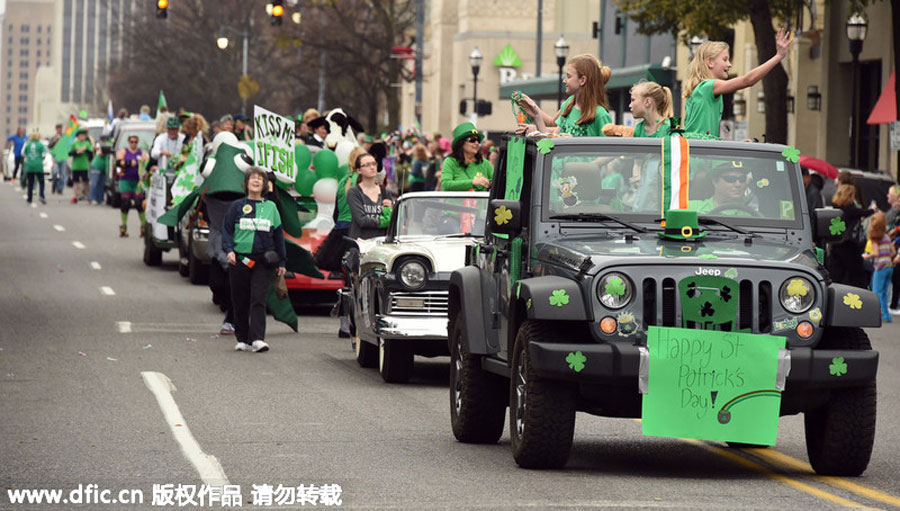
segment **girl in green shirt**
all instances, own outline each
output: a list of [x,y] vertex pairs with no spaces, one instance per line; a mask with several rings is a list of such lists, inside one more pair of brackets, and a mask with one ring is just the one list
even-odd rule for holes
[[35,132],[30,135],[29,140],[24,146],[22,153],[24,159],[23,174],[27,183],[27,202],[31,205],[33,197],[33,190],[36,181],[39,185],[39,199],[42,204],[46,204],[44,192],[45,185],[43,172],[44,168],[43,162],[44,156],[47,150],[40,140],[39,132]]
[[630,92],[631,100],[629,107],[635,119],[641,119],[634,127],[633,137],[656,138],[661,138],[667,135],[671,126],[671,118],[673,114],[672,103],[672,95],[670,89],[649,81],[641,81],[633,86]]
[[728,72],[731,67],[728,44],[720,41],[706,41],[698,47],[690,65],[690,77],[684,84],[685,112],[685,131],[695,133],[718,136],[723,107],[722,95],[732,93],[751,86],[758,82],[784,59],[793,40],[793,34],[781,28],[776,37],[776,54],[767,61],[741,76],[729,79]]
[[532,99],[523,94],[518,102],[525,112],[535,119],[535,125],[520,124],[516,133],[527,133],[535,129],[547,133],[563,133],[575,136],[603,136],[602,127],[613,122],[608,110],[608,101],[605,87],[611,76],[611,69],[603,64],[593,55],[585,54],[576,56],[569,60],[565,68],[565,77],[563,81],[568,97],[557,114],[552,117],[539,108]]

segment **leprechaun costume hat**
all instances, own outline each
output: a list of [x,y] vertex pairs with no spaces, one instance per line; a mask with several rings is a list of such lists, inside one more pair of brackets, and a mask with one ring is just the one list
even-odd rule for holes
[[706,236],[706,232],[700,230],[698,222],[698,215],[695,210],[683,209],[671,209],[666,212],[665,221],[665,230],[659,236],[666,239],[685,241],[697,240]]
[[452,148],[454,149],[464,140],[473,134],[478,137],[480,142],[484,140],[484,133],[478,131],[474,124],[470,122],[464,122],[453,129],[453,137]]

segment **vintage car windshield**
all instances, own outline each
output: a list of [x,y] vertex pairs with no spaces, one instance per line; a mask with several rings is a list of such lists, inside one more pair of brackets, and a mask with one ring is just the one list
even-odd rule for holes
[[[635,220],[637,215],[661,216],[661,197],[664,192],[661,182],[661,151],[659,146],[608,146],[588,149],[583,146],[557,147],[550,155],[544,184],[545,218],[560,215],[598,214],[613,215],[617,218]],[[731,224],[767,225],[783,227],[798,225],[799,220],[799,193],[795,175],[797,167],[778,153],[761,151],[727,151],[715,148],[690,146],[688,208],[697,210],[701,216],[724,217]]]
[[404,200],[400,202],[397,220],[397,236],[402,237],[462,235],[483,236],[486,210],[488,201],[487,197],[418,197]]

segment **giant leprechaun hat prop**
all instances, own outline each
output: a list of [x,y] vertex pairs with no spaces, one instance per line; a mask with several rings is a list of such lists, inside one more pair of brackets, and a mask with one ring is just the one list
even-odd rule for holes
[[697,240],[704,237],[707,233],[699,229],[698,219],[698,215],[695,210],[683,209],[671,209],[666,212],[664,232],[659,233],[659,237],[667,239],[685,241]]
[[463,140],[472,135],[478,136],[480,142],[485,138],[483,133],[478,131],[474,124],[470,122],[464,122],[457,126],[453,131],[453,137],[452,148],[455,149]]

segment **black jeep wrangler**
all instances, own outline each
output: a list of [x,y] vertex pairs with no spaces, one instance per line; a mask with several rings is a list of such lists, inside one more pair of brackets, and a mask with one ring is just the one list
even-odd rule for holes
[[[661,152],[661,139],[597,138],[527,138],[507,136],[502,142],[499,162],[492,186],[484,240],[473,248],[464,267],[452,273],[449,289],[450,396],[452,429],[459,442],[494,443],[502,436],[507,405],[514,461],[526,468],[557,468],[566,464],[572,446],[576,411],[623,418],[642,418],[642,396],[639,387],[650,328],[713,330],[724,334],[741,333],[783,337],[789,362],[773,417],[804,412],[809,461],[818,474],[859,475],[867,468],[874,440],[878,357],[862,327],[878,327],[881,323],[878,298],[869,291],[833,283],[823,265],[825,243],[839,239],[846,227],[837,209],[808,210],[795,149],[779,145],[691,140],[681,177],[667,178],[671,164]],[[714,278],[723,283],[717,296],[731,302],[717,312],[694,306],[697,277]],[[697,212],[697,226],[662,227],[663,202]]]

